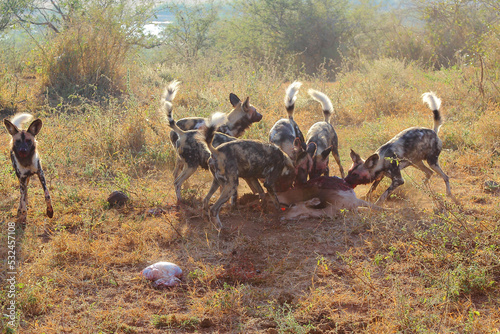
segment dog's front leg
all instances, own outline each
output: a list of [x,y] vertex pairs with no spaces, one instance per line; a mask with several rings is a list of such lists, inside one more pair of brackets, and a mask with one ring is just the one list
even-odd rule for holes
[[29,176],[23,176],[19,178],[20,186],[20,201],[19,206],[17,212],[17,218],[18,222],[23,223],[25,223],[27,218],[28,192]]
[[264,186],[267,190],[268,192],[271,196],[271,198],[275,206],[278,211],[280,210],[280,207],[279,200],[275,191],[274,190],[274,182],[268,179],[266,179],[265,183],[264,181]]
[[392,181],[390,186],[389,187],[381,196],[375,203],[375,205],[381,205],[394,190],[398,187],[404,184],[404,181],[398,169],[398,171],[397,175],[392,175]]
[[246,179],[245,179],[247,183],[251,189],[253,193],[257,193],[259,196],[259,198],[263,203],[265,199],[265,194],[263,189],[260,184],[257,178],[248,178]]
[[345,173],[341,163],[340,157],[338,151],[338,149],[334,146],[332,150],[332,155],[334,158],[339,168],[340,173],[342,178],[345,178]]
[[51,198],[49,192],[49,191],[46,185],[46,181],[44,176],[44,172],[39,165],[38,173],[37,173],[41,184],[44,191],[44,195],[47,208],[46,211],[46,215],[50,218],[54,217],[53,216],[53,210],[51,202]]
[[373,193],[374,192],[381,181],[383,177],[382,178],[376,179],[372,184],[368,192],[365,197],[366,197],[367,200],[371,200],[370,199]]

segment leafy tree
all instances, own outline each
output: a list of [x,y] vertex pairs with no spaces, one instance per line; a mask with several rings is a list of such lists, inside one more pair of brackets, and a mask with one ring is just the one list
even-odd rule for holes
[[432,46],[437,67],[453,65],[457,58],[457,54],[470,56],[483,51],[482,40],[487,34],[494,32],[500,21],[500,7],[497,1],[461,0],[440,0],[431,2],[420,0],[412,0],[412,7],[414,10],[424,22],[424,32],[428,42]]
[[339,64],[341,58],[339,51],[343,41],[349,38],[352,33],[347,17],[349,7],[348,0],[237,0],[234,7],[238,14],[229,23],[227,36],[231,43],[235,46],[246,51],[247,55],[253,55],[260,58],[270,51],[282,55],[295,55],[298,62],[303,63],[309,72],[313,72],[326,60],[333,60]]
[[164,32],[165,43],[172,48],[182,57],[187,60],[197,57],[200,52],[208,48],[213,41],[213,29],[218,20],[220,6],[213,1],[207,2],[199,2],[189,5],[178,3],[171,4],[166,7],[174,14],[175,18],[173,22],[167,26]]
[[[20,0],[7,0],[7,4],[2,13],[10,13],[9,20],[25,29],[38,47],[41,65],[38,69],[50,93],[64,98],[76,94],[89,98],[98,98],[111,94],[119,94],[125,90],[126,62],[130,54],[135,51],[134,45],[148,46],[150,41],[143,31],[143,26],[153,14],[154,4],[153,0],[142,1],[139,5],[130,0]],[[32,33],[34,27],[38,28],[38,33]]]

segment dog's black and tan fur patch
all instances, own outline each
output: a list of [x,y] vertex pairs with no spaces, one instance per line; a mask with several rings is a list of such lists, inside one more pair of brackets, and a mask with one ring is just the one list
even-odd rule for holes
[[20,184],[20,201],[17,213],[18,221],[24,223],[27,217],[28,193],[28,186],[30,177],[36,174],[40,180],[44,193],[47,208],[46,213],[48,217],[53,218],[53,210],[50,195],[46,183],[36,145],[36,136],[42,128],[42,121],[37,119],[31,123],[27,130],[20,130],[22,124],[32,120],[32,115],[28,114],[18,114],[10,121],[7,119],[4,120],[4,124],[11,137],[11,146],[10,155],[13,167]]
[[293,118],[295,106],[295,102],[297,98],[297,94],[302,84],[301,82],[295,81],[289,85],[286,90],[284,102],[288,117],[278,120],[271,129],[269,135],[269,141],[282,149],[293,160],[297,153],[294,149],[294,143],[297,137],[301,143],[305,143],[304,137],[299,127]]
[[[169,124],[173,131],[176,135],[175,146],[177,157],[176,165],[174,171],[174,184],[177,200],[181,202],[181,191],[182,185],[200,166],[204,169],[208,169],[208,161],[210,154],[206,146],[198,138],[199,130],[184,130],[179,127],[177,122],[173,119],[173,107],[172,102],[178,90],[179,82],[175,80],[168,85],[162,99],[162,110],[167,116]],[[218,146],[219,144],[235,140],[236,138],[220,133],[215,133],[213,146]]]
[[[422,171],[427,175],[424,181],[426,185],[435,170],[444,180],[446,187],[447,195],[457,202],[451,191],[448,176],[444,173],[439,165],[438,160],[442,147],[442,143],[438,136],[438,132],[441,124],[441,118],[439,110],[441,101],[433,92],[422,94],[424,103],[427,103],[434,115],[434,129],[415,127],[404,130],[388,142],[380,147],[374,154],[364,161],[358,154],[351,150],[351,156],[353,164],[345,180],[354,187],[355,185],[373,183],[368,193],[368,197],[374,191],[384,176],[391,178],[392,182],[388,189],[383,193],[376,203],[382,203],[399,186],[405,183],[400,171],[409,166],[414,166]],[[423,164],[424,159],[429,164],[430,169]]]
[[[178,157],[174,171],[175,185],[177,199],[181,202],[181,188],[183,183],[196,171],[198,166],[208,169],[207,161],[210,155],[209,150],[196,139],[197,130],[205,127],[207,119],[199,117],[190,117],[174,121],[171,114],[172,109],[171,103],[178,89],[179,82],[174,79],[167,87],[162,99],[162,105],[165,112],[169,114],[169,123],[173,130],[170,133],[171,140],[178,153]],[[227,114],[227,118],[226,123],[221,125],[214,137],[213,145],[216,146],[222,143],[234,140],[235,138],[241,136],[248,127],[253,123],[258,122],[262,119],[262,115],[257,112],[256,108],[249,103],[249,96],[245,101],[241,101],[235,94],[231,93],[229,98],[234,110]],[[184,133],[182,141],[178,142],[182,132]],[[252,184],[249,184],[252,190],[256,191]]]
[[[298,125],[294,120],[293,117],[295,106],[295,102],[297,98],[297,94],[302,84],[301,82],[295,81],[286,88],[284,103],[288,116],[288,117],[277,121],[270,130],[269,137],[269,141],[279,147],[296,163],[299,161],[303,162],[299,165],[294,165],[298,171],[295,182],[302,184],[307,181],[307,175],[311,172],[313,164],[312,155],[313,157],[317,149],[315,144],[306,145],[303,135]],[[302,159],[302,157],[306,157],[308,159]],[[309,153],[306,155],[303,153]]]
[[[229,98],[231,105],[233,106],[233,110],[227,114],[227,121],[218,128],[217,132],[225,134],[229,136],[238,138],[254,123],[258,122],[262,119],[262,115],[258,112],[254,106],[249,103],[249,97],[246,98],[245,101],[241,101],[234,93],[230,93]],[[177,121],[176,124],[179,129],[186,131],[199,129],[205,126],[207,119],[200,117],[187,117]],[[164,100],[168,93],[170,87],[177,89],[179,82],[174,80],[167,88],[164,95]],[[178,136],[174,130],[170,134],[171,140],[174,145],[178,138]]]
[[240,177],[256,181],[259,188],[259,192],[262,199],[264,196],[262,189],[258,183],[257,179],[264,179],[264,186],[271,195],[276,206],[280,207],[275,193],[274,184],[282,175],[294,174],[294,166],[291,160],[280,148],[273,144],[269,143],[265,143],[253,140],[237,140],[219,145],[218,147],[214,147],[212,143],[213,137],[218,124],[224,123],[220,115],[214,115],[213,120],[206,129],[204,139],[211,154],[209,161],[209,166],[214,178],[212,185],[208,193],[203,202],[205,209],[208,209],[208,204],[210,199],[218,188],[221,187],[221,194],[217,201],[213,204],[209,211],[209,217],[215,217],[220,227],[222,227],[219,217],[221,206],[237,193],[238,181]]
[[311,89],[308,92],[312,98],[321,103],[323,109],[324,121],[313,124],[309,130],[306,137],[306,142],[309,146],[310,143],[315,143],[317,148],[316,153],[313,158],[313,166],[309,176],[311,180],[322,175],[329,176],[329,154],[331,153],[339,167],[340,173],[343,179],[345,177],[338,150],[338,137],[330,121],[333,110],[333,106],[328,96],[321,92]]

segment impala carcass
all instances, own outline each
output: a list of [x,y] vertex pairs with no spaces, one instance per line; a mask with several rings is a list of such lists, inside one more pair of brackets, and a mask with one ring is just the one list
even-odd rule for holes
[[328,216],[332,218],[340,213],[344,209],[357,211],[358,207],[366,207],[378,210],[382,208],[357,198],[353,188],[341,178],[335,177],[322,176],[310,180],[306,183],[295,187],[284,192],[276,193],[281,204],[289,207],[284,210],[284,218],[291,220],[300,218]]

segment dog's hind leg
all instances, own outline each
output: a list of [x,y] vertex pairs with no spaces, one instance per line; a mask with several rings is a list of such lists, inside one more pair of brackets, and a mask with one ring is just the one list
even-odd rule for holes
[[214,193],[215,193],[220,186],[219,182],[214,178],[212,182],[212,184],[208,192],[203,201],[203,212],[208,212],[209,215],[209,202]]
[[177,179],[181,170],[183,169],[185,164],[183,160],[179,157],[177,157],[175,164],[175,169],[174,167],[173,175],[174,179]]
[[433,164],[428,161],[429,165],[433,171],[434,170],[437,173],[442,177],[444,181],[446,186],[447,196],[451,198],[456,204],[460,204],[459,202],[454,196],[451,192],[451,186],[450,188],[449,178],[443,171],[437,162],[434,164]]
[[216,220],[220,229],[223,227],[219,217],[219,213],[222,205],[228,201],[234,194],[236,192],[236,188],[230,183],[224,185],[220,195],[218,199],[211,208],[210,210],[211,216],[215,217]]
[[411,164],[416,168],[420,170],[426,174],[426,176],[424,180],[424,184],[427,185],[428,185],[429,181],[433,174],[433,171],[426,166],[424,165],[423,161],[421,161]]
[[44,176],[44,172],[39,165],[38,173],[38,177],[42,186],[44,193],[45,200],[47,208],[46,211],[46,215],[50,218],[54,217],[53,216],[53,210],[51,202],[51,198],[49,192],[49,191],[46,185],[46,181]]
[[174,184],[178,203],[182,200],[181,195],[181,189],[183,182],[187,180],[197,169],[197,166],[193,167],[191,167],[186,164],[183,169],[179,176],[175,179]]

